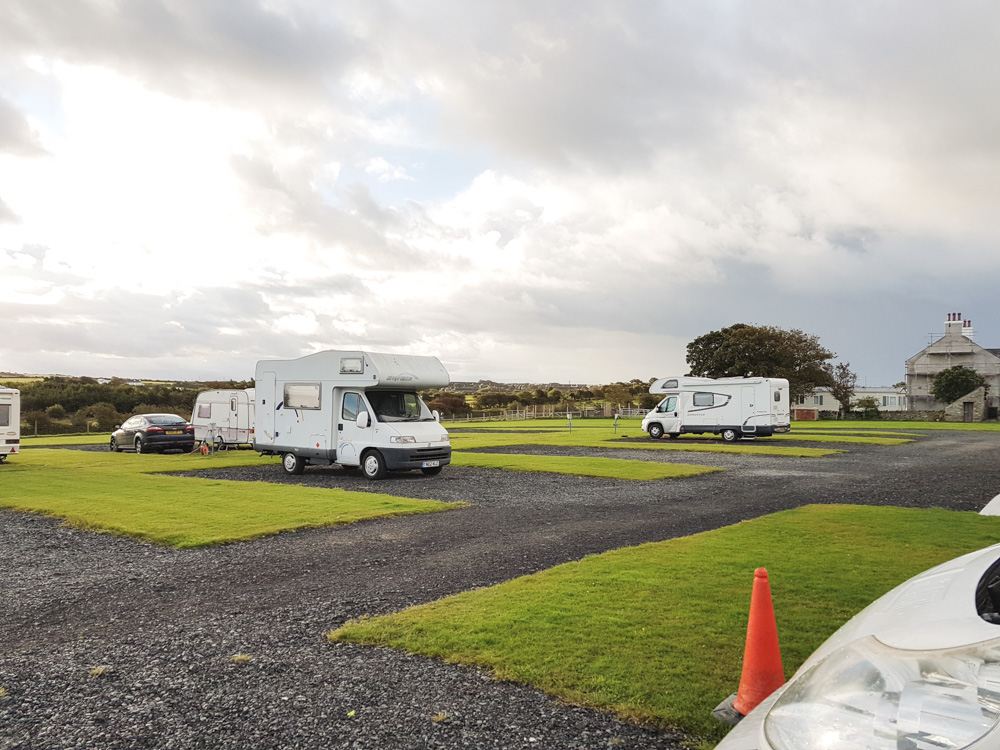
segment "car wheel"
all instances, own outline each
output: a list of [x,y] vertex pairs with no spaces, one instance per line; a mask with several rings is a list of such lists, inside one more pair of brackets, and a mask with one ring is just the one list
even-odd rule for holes
[[134,448],[136,453],[139,454],[146,452],[145,447],[143,441],[141,437],[137,436],[134,441]]
[[119,446],[115,437],[111,437],[109,445],[109,450],[112,452],[120,452],[121,450],[120,446]]
[[653,423],[649,425],[648,432],[650,438],[655,439],[659,439],[664,435],[664,430],[662,426],[658,423]]
[[726,442],[735,442],[741,437],[741,433],[734,429],[728,428],[721,431],[722,439]]
[[436,467],[430,467],[422,468],[421,470],[424,475],[432,476],[440,473],[443,467],[440,466]]
[[291,475],[299,475],[303,473],[306,465],[305,459],[297,456],[293,453],[288,452],[288,453],[283,454],[282,462],[282,466],[285,472]]
[[379,480],[384,478],[387,472],[386,466],[382,456],[377,450],[371,450],[362,457],[361,465],[364,476],[370,480]]

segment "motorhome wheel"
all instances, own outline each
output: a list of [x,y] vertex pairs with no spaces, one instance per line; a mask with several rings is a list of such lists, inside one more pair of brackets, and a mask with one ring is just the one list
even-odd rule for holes
[[649,436],[654,439],[659,439],[663,436],[664,432],[663,426],[656,422],[649,424],[648,432]]
[[680,437],[680,433],[667,433],[667,437],[670,439],[676,439]]
[[365,454],[362,458],[361,466],[366,477],[371,480],[379,480],[385,477],[387,471],[383,458],[379,452],[372,450]]
[[741,437],[741,433],[737,432],[735,429],[724,429],[721,433],[722,438],[726,442],[735,442]]
[[282,462],[282,466],[286,473],[293,475],[298,475],[303,473],[305,468],[305,460],[297,456],[293,453],[288,452],[288,453],[283,454]]

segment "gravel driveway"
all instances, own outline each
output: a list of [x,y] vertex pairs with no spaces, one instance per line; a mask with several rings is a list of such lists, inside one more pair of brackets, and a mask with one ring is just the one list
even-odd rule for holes
[[393,611],[614,548],[690,534],[803,504],[832,502],[978,510],[1000,491],[1000,434],[931,431],[918,442],[897,447],[847,446],[849,454],[813,459],[655,451],[525,448],[514,451],[568,455],[610,455],[629,459],[718,465],[727,471],[681,480],[633,482],[450,467],[436,477],[397,475],[375,484],[336,468],[313,467],[300,477],[285,476],[277,464],[205,473],[218,478],[291,482],[471,503],[461,510],[304,531],[212,549],[181,551],[65,528],[45,517],[0,510],[0,690],[0,748],[609,748],[680,748],[679,735],[624,724],[609,715],[560,703],[531,688],[493,681],[478,671],[382,649],[328,643],[324,634],[350,618]]

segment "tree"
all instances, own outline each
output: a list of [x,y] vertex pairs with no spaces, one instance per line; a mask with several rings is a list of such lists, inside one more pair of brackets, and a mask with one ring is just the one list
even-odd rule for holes
[[875,397],[869,396],[858,399],[855,405],[856,409],[862,412],[863,419],[877,419],[879,414],[879,406],[878,401]]
[[725,377],[767,377],[784,378],[789,381],[790,396],[793,400],[811,393],[815,388],[833,384],[828,361],[836,355],[820,345],[817,336],[806,334],[799,329],[786,330],[772,326],[755,326],[740,323],[696,338],[687,347],[687,361],[694,376],[718,378]]
[[845,419],[851,410],[851,401],[854,397],[857,375],[850,370],[850,363],[839,363],[828,370],[832,381],[830,388],[831,394],[841,405],[838,418],[842,415]]
[[989,387],[984,377],[974,370],[961,365],[957,365],[939,372],[933,379],[930,392],[935,400],[942,403],[949,404],[983,386]]

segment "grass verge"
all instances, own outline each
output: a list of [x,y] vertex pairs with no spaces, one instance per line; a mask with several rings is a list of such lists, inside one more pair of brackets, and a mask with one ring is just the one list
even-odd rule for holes
[[598,457],[538,456],[532,455],[475,453],[465,450],[453,453],[452,466],[490,468],[529,472],[546,472],[582,476],[647,481],[695,476],[700,474],[722,470],[717,468],[685,464],[663,463]]
[[165,476],[161,473],[257,464],[267,460],[248,452],[227,452],[204,457],[199,454],[173,455],[136,455],[32,448],[1,468],[0,506],[61,518],[72,527],[132,537],[157,544],[181,548],[201,547],[246,540],[298,529],[345,524],[367,519],[451,509],[461,504],[395,497],[384,494],[274,484]]
[[948,511],[830,505],[809,506],[693,536],[596,555],[489,588],[464,593],[392,615],[352,622],[329,634],[331,640],[381,645],[487,669],[499,678],[531,684],[570,702],[614,711],[628,720],[680,728],[704,744],[718,741],[727,731],[711,717],[711,709],[738,688],[754,568],[768,568],[786,674],[790,676],[806,657],[844,622],[874,599],[921,571],[962,554],[1000,541],[1000,518]]

